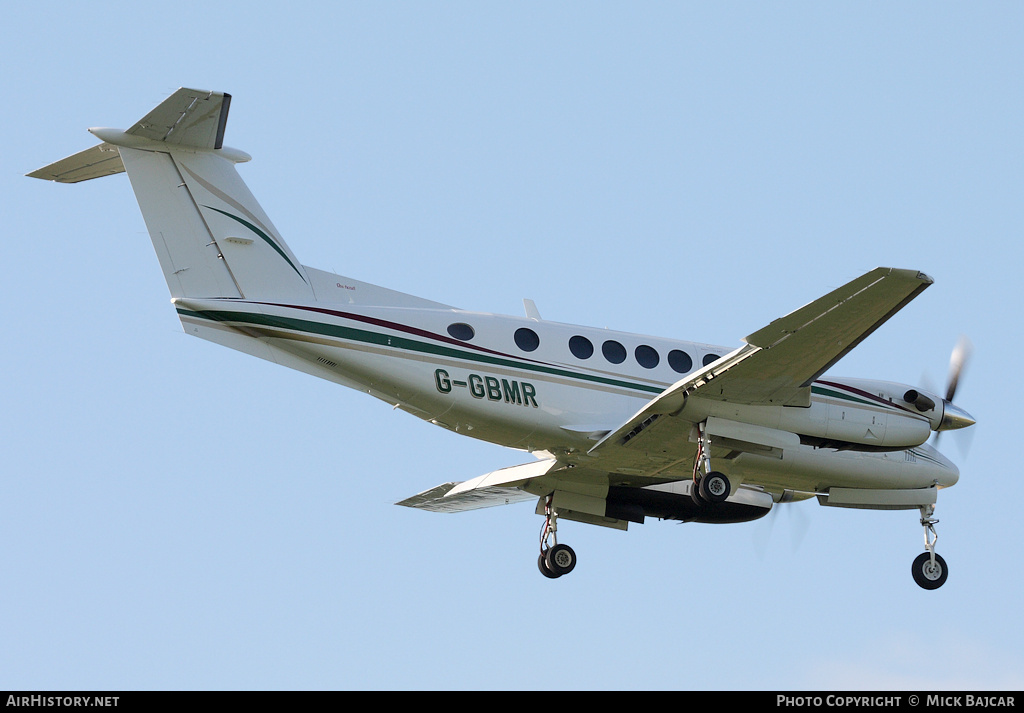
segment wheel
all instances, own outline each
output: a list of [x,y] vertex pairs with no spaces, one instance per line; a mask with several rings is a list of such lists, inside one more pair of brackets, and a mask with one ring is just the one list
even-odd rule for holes
[[545,554],[541,553],[538,558],[538,567],[541,572],[544,576],[552,579],[556,578],[561,575],[555,573],[548,568],[546,561]]
[[934,564],[931,560],[931,556],[928,552],[924,552],[915,559],[912,566],[912,572],[914,580],[920,587],[930,590],[936,589],[942,586],[948,577],[948,568],[944,560],[940,555],[936,554]]
[[576,556],[573,550],[569,546],[562,544],[557,544],[550,548],[546,555],[546,566],[557,576],[561,576],[567,574],[573,570],[576,564]]
[[700,494],[700,488],[699,481],[691,483],[690,496],[694,504],[699,508],[703,508],[706,503]]
[[701,498],[710,503],[715,503],[724,502],[730,493],[731,485],[727,477],[722,473],[716,471],[712,471],[701,478],[699,485],[699,489]]

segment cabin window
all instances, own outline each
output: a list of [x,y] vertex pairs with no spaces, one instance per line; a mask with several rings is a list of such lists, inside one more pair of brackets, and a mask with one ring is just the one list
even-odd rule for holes
[[602,353],[609,362],[615,364],[620,364],[626,359],[627,353],[623,345],[616,341],[612,340],[608,340],[603,343],[602,348]]
[[526,327],[517,329],[514,335],[514,339],[517,346],[524,351],[531,352],[537,349],[539,345],[539,336],[532,330]]
[[660,357],[657,351],[653,348],[647,345],[638,345],[634,352],[636,360],[642,367],[649,369],[655,368],[660,363]]
[[475,335],[475,330],[469,325],[465,323],[454,323],[448,326],[447,331],[453,338],[463,341],[470,341]]
[[705,355],[702,361],[702,365],[706,366],[721,358],[721,355],[710,353]]
[[583,360],[588,359],[594,354],[594,347],[590,340],[580,335],[577,335],[570,338],[569,343],[569,347],[572,354],[579,359]]
[[667,359],[670,367],[676,372],[681,374],[685,374],[691,371],[693,364],[691,357],[686,352],[679,350],[673,350],[668,353]]

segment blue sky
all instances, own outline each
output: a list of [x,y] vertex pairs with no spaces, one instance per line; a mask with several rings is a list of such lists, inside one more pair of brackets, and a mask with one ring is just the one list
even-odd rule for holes
[[[41,2],[8,7],[0,34],[7,146],[2,175],[6,268],[0,295],[6,338],[0,357],[0,448],[5,456],[0,488],[0,689],[520,689],[579,688],[766,689],[1020,689],[1024,684],[1017,517],[1020,294],[1024,8],[1016,3],[296,3],[259,9],[248,3],[177,3],[171,11],[121,2],[81,4]],[[303,263],[470,309],[518,314],[529,296],[547,319],[737,346],[742,336],[877,265],[918,268],[936,283],[836,366],[831,373],[941,386],[956,339],[967,333],[976,348],[956,401],[979,420],[968,449],[951,436],[941,446],[962,468],[960,483],[939,496],[939,548],[952,570],[944,588],[928,593],[912,584],[909,562],[923,549],[917,513],[828,510],[811,501],[736,527],[651,522],[624,533],[564,522],[559,534],[580,556],[573,575],[551,582],[535,571],[540,520],[526,504],[457,515],[416,512],[391,504],[425,488],[529,460],[528,456],[436,429],[368,397],[183,335],[125,175],[64,187],[22,175],[94,143],[88,126],[128,127],[180,85],[233,93],[226,143],[255,156],[240,172]]]

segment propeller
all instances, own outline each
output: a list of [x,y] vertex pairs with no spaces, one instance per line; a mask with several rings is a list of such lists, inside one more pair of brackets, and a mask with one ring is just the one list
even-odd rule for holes
[[[759,557],[764,558],[770,546],[777,519],[782,516],[787,520],[792,552],[795,554],[800,548],[807,533],[810,524],[806,512],[799,507],[800,501],[785,499],[782,501],[774,504],[770,512],[762,519],[762,523],[755,533],[755,548]],[[785,516],[780,515],[780,511],[785,511]]]
[[946,400],[952,402],[967,362],[973,349],[971,342],[967,337],[961,336],[951,355],[949,375],[947,382]]
[[[940,428],[936,433],[934,442],[937,447],[941,431],[958,429],[973,425],[974,419],[964,411],[952,403],[973,349],[973,345],[966,336],[961,336],[958,342],[952,351],[944,403],[944,414]],[[974,431],[969,431],[963,435],[963,439],[957,438],[962,455],[966,456]]]

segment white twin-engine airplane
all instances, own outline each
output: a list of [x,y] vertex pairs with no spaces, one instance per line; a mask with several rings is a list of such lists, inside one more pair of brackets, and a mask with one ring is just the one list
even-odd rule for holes
[[181,88],[128,130],[89,129],[103,143],[27,175],[68,184],[127,171],[185,332],[362,391],[445,429],[533,454],[536,460],[461,482],[445,482],[397,504],[441,512],[455,512],[534,499],[543,518],[538,567],[550,579],[569,573],[577,563],[574,551],[556,539],[557,520],[565,519],[623,530],[648,518],[715,523],[742,522],[764,517],[775,504],[817,497],[821,505],[873,509],[920,509],[926,550],[913,563],[913,577],[922,588],[935,589],[945,582],[949,569],[935,550],[934,511],[938,490],[958,482],[958,468],[928,444],[929,433],[971,426],[974,418],[951,403],[963,361],[958,349],[945,398],[902,384],[827,376],[824,372],[933,282],[919,271],[879,267],[749,335],[734,349],[544,321],[531,300],[525,300],[525,318],[471,312],[301,265],[241,179],[233,165],[251,159],[245,152],[222,146],[231,95]]

